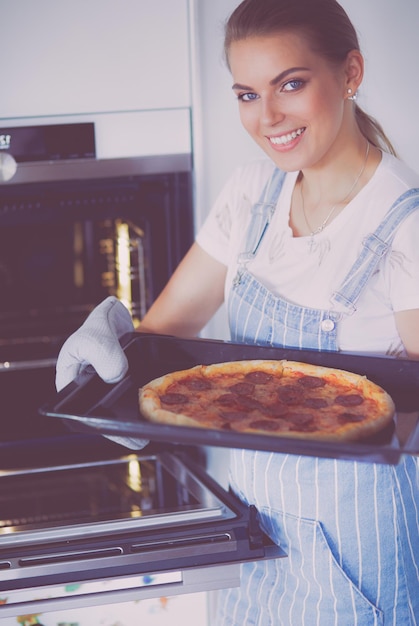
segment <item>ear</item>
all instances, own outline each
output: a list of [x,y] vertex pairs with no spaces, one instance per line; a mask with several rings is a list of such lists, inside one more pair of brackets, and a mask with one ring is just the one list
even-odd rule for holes
[[[362,82],[364,74],[364,59],[360,51],[355,49],[348,53],[345,63],[345,94],[351,93],[355,94],[358,90]],[[351,89],[351,92],[347,91]]]

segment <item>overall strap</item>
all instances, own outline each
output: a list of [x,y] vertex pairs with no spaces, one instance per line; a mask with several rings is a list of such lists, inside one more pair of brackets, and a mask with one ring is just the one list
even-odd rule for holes
[[413,188],[401,195],[393,204],[382,221],[374,232],[366,236],[362,243],[363,247],[360,254],[343,281],[339,290],[332,295],[331,299],[332,303],[337,303],[344,307],[347,313],[352,314],[356,309],[355,305],[361,293],[368,281],[375,271],[383,257],[390,249],[398,227],[410,214],[419,209],[419,188]]
[[276,168],[264,188],[260,197],[259,201],[254,204],[251,210],[251,220],[247,231],[245,249],[241,255],[239,260],[248,261],[255,256],[265,234],[272,217],[275,211],[278,199],[282,188],[286,173]]

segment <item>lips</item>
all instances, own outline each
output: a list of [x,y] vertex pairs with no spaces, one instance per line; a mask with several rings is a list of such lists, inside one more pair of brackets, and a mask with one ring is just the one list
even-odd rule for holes
[[305,127],[295,130],[290,133],[284,134],[280,136],[272,136],[268,137],[269,141],[274,145],[281,145],[285,146],[293,141],[303,134],[305,130]]

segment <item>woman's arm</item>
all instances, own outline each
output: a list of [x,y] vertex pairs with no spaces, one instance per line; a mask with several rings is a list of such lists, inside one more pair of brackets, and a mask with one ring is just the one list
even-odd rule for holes
[[144,332],[175,335],[181,337],[193,337],[197,335],[222,304],[224,297],[224,286],[227,270],[226,266],[217,261],[202,249],[198,244],[194,243],[175,271],[165,288],[150,308],[140,324],[138,330]]
[[410,359],[419,359],[419,309],[413,309],[395,313],[396,327]]

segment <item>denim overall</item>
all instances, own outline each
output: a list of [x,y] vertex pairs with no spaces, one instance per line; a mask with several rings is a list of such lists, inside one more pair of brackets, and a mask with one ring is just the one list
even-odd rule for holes
[[[287,558],[242,564],[241,587],[220,592],[216,626],[406,626],[419,625],[419,475],[417,458],[405,456],[397,466],[244,450],[231,451],[231,488],[244,502],[256,505],[265,532],[289,554]],[[297,306],[275,296],[248,272],[247,263],[256,255],[276,205],[284,177],[283,173],[276,170],[259,203],[255,205],[247,235],[246,251],[239,256],[239,269],[231,291],[228,304],[231,332],[233,341],[337,351],[337,326],[342,315],[353,312],[357,299],[391,242],[398,224],[419,206],[418,190],[409,191],[392,207],[376,231],[365,239],[363,250],[337,292],[333,294],[330,310],[326,311]]]

